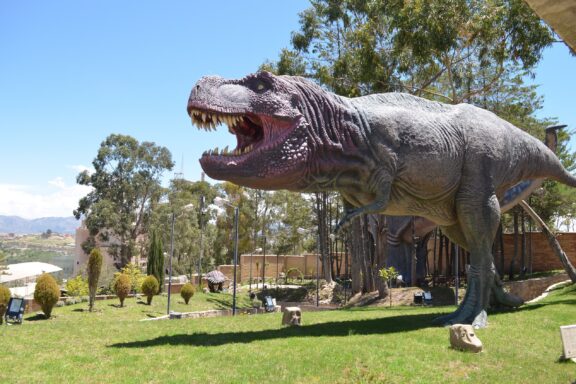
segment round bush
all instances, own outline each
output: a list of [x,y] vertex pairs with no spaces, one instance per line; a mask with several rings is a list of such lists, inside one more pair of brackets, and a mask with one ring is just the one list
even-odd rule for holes
[[182,286],[180,294],[182,298],[183,298],[186,304],[188,304],[190,299],[192,298],[195,292],[195,290],[194,286],[190,283],[187,283]]
[[0,326],[3,322],[4,315],[7,309],[7,306],[11,296],[11,293],[9,289],[3,285],[0,285]]
[[158,293],[159,291],[159,285],[158,281],[155,276],[151,275],[150,275],[146,277],[142,283],[141,287],[141,291],[147,298],[147,304],[150,305],[152,301],[154,295]]
[[123,307],[125,298],[129,295],[131,288],[131,280],[129,276],[125,274],[120,274],[117,278],[114,284],[114,290],[120,301],[120,306]]
[[51,274],[43,273],[36,281],[36,285],[34,293],[34,300],[40,305],[43,312],[47,318],[51,318],[51,313],[54,306],[58,301],[60,296],[60,289],[57,282]]

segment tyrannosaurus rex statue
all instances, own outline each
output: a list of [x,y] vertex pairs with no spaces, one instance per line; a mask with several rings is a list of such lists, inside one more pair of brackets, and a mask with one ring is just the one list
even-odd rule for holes
[[564,169],[555,155],[541,142],[488,111],[466,104],[448,105],[400,93],[378,94],[354,98],[337,96],[300,77],[275,76],[265,71],[237,80],[228,80],[218,77],[203,77],[192,89],[187,109],[194,125],[209,130],[224,122],[237,139],[237,146],[233,151],[215,149],[205,152],[200,160],[201,166],[210,177],[254,188],[274,190],[311,191],[338,190],[351,208],[337,227],[346,227],[355,216],[367,213],[421,216],[439,225],[452,240],[470,252],[467,294],[455,313],[437,319],[440,324],[468,323],[481,327],[486,325],[486,310],[492,293],[502,302],[515,303],[502,289],[495,272],[491,248],[500,217],[500,200],[506,190],[523,180],[550,178],[575,187],[576,179]]

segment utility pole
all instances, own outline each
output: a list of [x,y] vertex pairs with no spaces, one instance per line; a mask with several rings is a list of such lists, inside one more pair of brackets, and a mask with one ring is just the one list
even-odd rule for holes
[[412,237],[411,252],[411,286],[416,287],[417,285],[417,277],[416,279],[417,271],[417,239],[415,233],[415,219],[412,215],[411,224]]
[[[200,244],[198,264],[198,287],[200,291],[202,288],[202,283],[201,281],[202,277],[202,273],[201,264],[203,256],[204,250],[204,236],[205,216],[205,212],[204,208],[205,204],[205,197],[202,193],[200,197],[199,207],[199,211],[200,215],[199,219],[200,233]],[[201,182],[204,182],[205,175],[203,171],[201,174]]]

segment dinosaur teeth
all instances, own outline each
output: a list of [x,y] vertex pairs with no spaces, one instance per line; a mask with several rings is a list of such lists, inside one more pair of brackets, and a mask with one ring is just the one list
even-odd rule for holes
[[[226,124],[230,133],[236,135],[237,127],[244,122],[244,116],[226,113],[212,112],[193,109],[189,111],[192,123],[201,129],[208,131],[217,130],[217,127],[222,124]],[[246,148],[240,151],[241,152],[245,152]]]

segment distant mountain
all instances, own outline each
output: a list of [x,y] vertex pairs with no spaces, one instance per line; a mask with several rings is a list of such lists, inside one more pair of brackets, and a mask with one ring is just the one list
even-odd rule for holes
[[4,216],[0,215],[0,233],[30,234],[41,233],[50,230],[55,233],[68,234],[74,234],[77,227],[80,227],[80,222],[73,217],[51,217],[35,219],[30,220],[15,216]]

